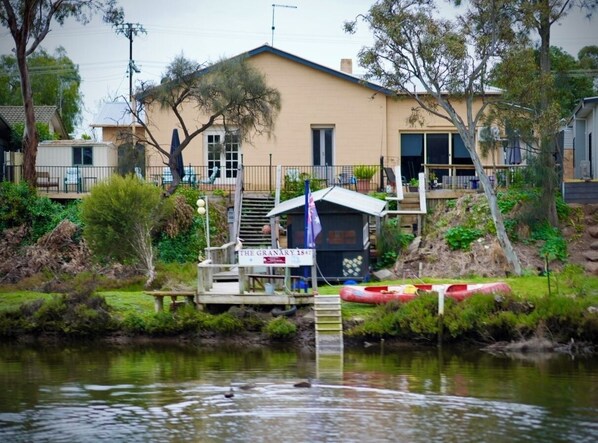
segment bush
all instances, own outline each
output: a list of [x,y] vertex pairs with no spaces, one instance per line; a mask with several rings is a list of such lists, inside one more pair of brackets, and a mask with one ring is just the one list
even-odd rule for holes
[[268,336],[272,339],[276,340],[280,340],[289,339],[296,335],[297,329],[296,325],[287,319],[283,317],[278,317],[271,320],[264,326],[263,331]]
[[453,250],[468,250],[472,242],[481,237],[484,234],[478,229],[465,227],[461,226],[456,226],[458,227],[450,228],[446,231],[445,238],[449,246]]

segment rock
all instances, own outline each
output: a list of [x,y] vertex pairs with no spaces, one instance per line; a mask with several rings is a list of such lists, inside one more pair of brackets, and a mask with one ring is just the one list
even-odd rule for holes
[[594,250],[591,250],[583,252],[583,256],[588,260],[592,262],[598,262],[598,251]]
[[407,252],[408,256],[409,255],[417,251],[420,247],[422,241],[422,237],[421,236],[417,236],[411,243],[408,247]]
[[372,274],[372,280],[376,281],[397,280],[398,276],[391,271],[387,269],[380,269],[382,270],[374,271]]
[[594,250],[598,250],[598,240],[593,242],[592,242],[590,246],[591,249]]
[[585,263],[584,267],[587,273],[598,276],[598,262],[587,262],[589,263]]
[[587,228],[587,233],[593,238],[598,238],[598,226],[592,226]]

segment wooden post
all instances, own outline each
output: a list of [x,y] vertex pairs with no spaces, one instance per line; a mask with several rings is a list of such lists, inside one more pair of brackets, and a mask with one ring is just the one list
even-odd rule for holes
[[154,300],[155,312],[162,312],[163,310],[163,297],[154,295]]

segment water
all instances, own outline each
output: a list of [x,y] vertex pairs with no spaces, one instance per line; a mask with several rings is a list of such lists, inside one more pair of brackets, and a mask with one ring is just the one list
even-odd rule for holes
[[[595,442],[598,435],[598,359],[551,355],[522,358],[505,358],[472,351],[382,349],[378,346],[357,350],[346,350],[342,357],[317,357],[314,353],[267,349],[202,349],[193,345],[61,346],[25,346],[0,344],[0,441],[21,442],[147,442],[151,441],[252,442],[529,442]],[[292,383],[312,377],[312,388],[294,388]],[[253,390],[240,390],[240,384],[255,383]],[[223,397],[232,383],[235,398]]]

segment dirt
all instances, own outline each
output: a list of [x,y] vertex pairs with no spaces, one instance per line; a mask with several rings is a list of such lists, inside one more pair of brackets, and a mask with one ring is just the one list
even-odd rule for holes
[[[485,197],[480,194],[458,200],[455,208],[449,209],[441,205],[432,215],[427,217],[424,235],[415,239],[404,254],[398,259],[393,270],[399,278],[428,277],[455,277],[464,278],[472,276],[491,277],[509,277],[510,267],[502,250],[495,236],[487,235],[474,241],[467,250],[452,250],[446,240],[445,234],[449,228],[463,225],[467,219],[470,223],[472,217],[478,217],[478,227],[488,222],[488,216],[483,214],[472,214],[472,204]],[[588,266],[587,251],[591,243],[595,241],[592,237],[590,228],[598,218],[598,205],[573,206],[570,216],[560,228],[567,242],[568,255],[568,263],[583,266],[588,273],[592,273],[592,267]],[[564,264],[558,261],[546,262],[539,254],[539,245],[534,242],[526,242],[530,234],[527,226],[519,225],[517,234],[523,241],[513,242],[514,249],[521,263],[521,266],[525,273],[538,274],[545,272],[547,265],[549,270],[560,270]]]

